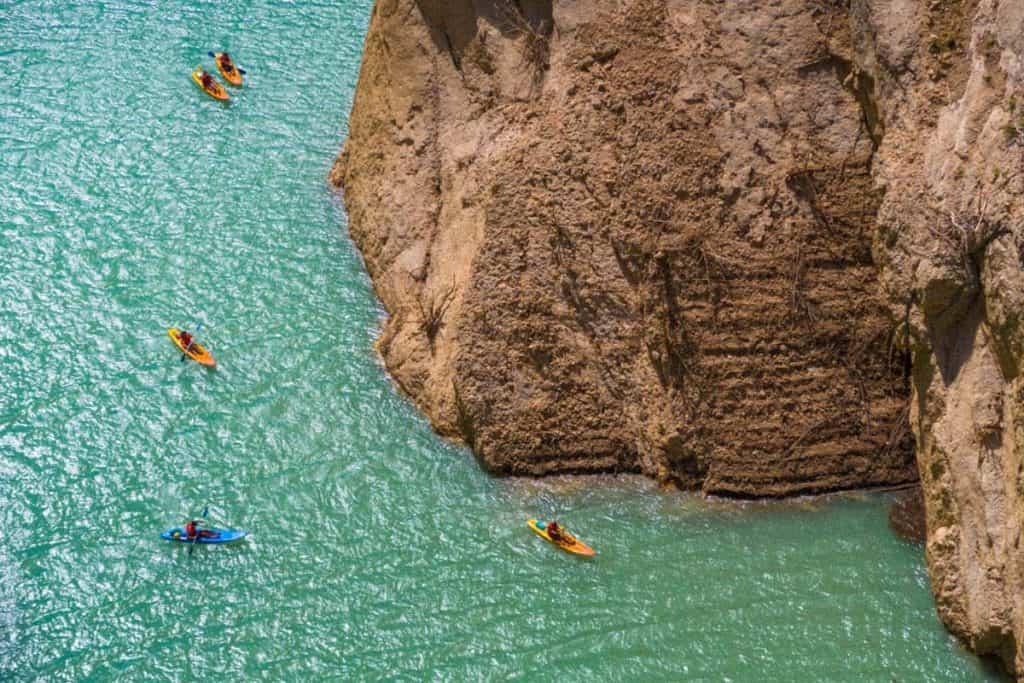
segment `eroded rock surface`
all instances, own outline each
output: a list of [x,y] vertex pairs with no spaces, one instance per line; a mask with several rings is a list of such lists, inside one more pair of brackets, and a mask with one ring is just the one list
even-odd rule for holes
[[1021,362],[1024,289],[1021,258],[1024,180],[1021,175],[1024,119],[1017,103],[1024,93],[1024,4],[1017,2],[859,2],[855,28],[864,38],[858,60],[876,78],[880,110],[885,113],[885,139],[876,158],[875,173],[885,193],[879,212],[876,249],[884,291],[901,326],[898,337],[913,353],[911,416],[927,516],[927,558],[938,609],[945,623],[977,652],[999,656],[1010,670],[1024,677],[1024,555],[1020,546],[1024,503],[1024,478]]
[[465,440],[492,472],[522,474],[632,470],[713,494],[775,496],[914,481],[920,469],[928,523],[927,553],[941,616],[976,651],[994,653],[1021,672],[1022,609],[1020,408],[1021,150],[1024,139],[1024,4],[988,0],[714,1],[377,0],[347,142],[331,177],[344,190],[352,234],[388,312],[378,347],[391,373],[443,434]]
[[877,140],[858,97],[848,13],[798,0],[779,1],[766,9],[751,3],[437,2],[379,1],[374,14],[348,143],[332,177],[344,188],[353,234],[389,313],[379,347],[391,372],[442,432],[469,441],[487,467],[498,473],[539,474],[572,471],[637,470],[709,492],[751,496],[781,495],[908,481],[916,476],[910,449],[903,363],[889,352],[892,328],[879,287],[870,249],[879,201],[869,170]]

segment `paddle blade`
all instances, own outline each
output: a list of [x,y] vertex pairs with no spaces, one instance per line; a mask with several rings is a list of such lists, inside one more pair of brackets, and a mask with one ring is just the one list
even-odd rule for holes
[[214,52],[210,51],[209,50],[208,55],[211,57],[215,57],[215,56]]
[[208,506],[204,506],[204,508],[201,515],[202,518],[206,518],[208,514]]
[[236,67],[237,70],[240,74],[245,75],[248,73],[243,69]]

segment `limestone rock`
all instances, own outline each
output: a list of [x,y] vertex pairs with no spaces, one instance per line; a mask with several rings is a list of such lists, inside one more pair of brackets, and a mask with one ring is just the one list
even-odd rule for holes
[[493,472],[515,474],[632,470],[716,494],[775,496],[913,481],[916,477],[907,422],[904,367],[888,353],[893,325],[880,292],[871,251],[875,213],[881,198],[869,173],[875,145],[856,91],[867,82],[854,74],[849,14],[796,0],[771,4],[635,2],[425,2],[381,0],[374,11],[348,142],[331,177],[344,189],[352,233],[388,312],[379,346],[387,366],[442,434],[465,439]]
[[[1024,93],[1024,4],[983,0],[959,3],[863,2],[853,31],[863,37],[858,60],[875,75],[880,110],[886,113],[886,137],[876,156],[876,179],[887,190],[879,210],[877,249],[882,287],[895,315],[905,317],[913,368],[911,420],[916,439],[927,521],[927,560],[940,616],[975,652],[999,656],[1010,670],[1024,677],[1024,557],[1019,546],[1024,505],[1024,477],[1021,376],[1022,340],[1019,319],[1024,293],[1021,258],[1024,180],[1021,176],[1023,136],[1012,123],[1022,115],[1015,103]],[[912,6],[914,33],[923,37],[915,48],[893,31],[892,8]],[[901,59],[884,58],[879,46],[889,39],[904,45]]]

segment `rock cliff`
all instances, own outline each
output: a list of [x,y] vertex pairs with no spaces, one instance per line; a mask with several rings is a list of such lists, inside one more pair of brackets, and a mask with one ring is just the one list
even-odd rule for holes
[[927,554],[941,616],[977,652],[998,654],[1012,670],[1023,671],[1024,572],[1019,549],[1024,464],[1017,450],[1021,393],[1021,153],[1023,143],[1024,5],[993,0],[775,0],[771,2],[639,0],[378,0],[372,17],[348,139],[331,177],[344,191],[351,231],[388,313],[378,347],[394,378],[445,435],[464,439],[493,472],[521,474],[631,470],[713,494],[780,496],[922,480],[928,526]]
[[928,565],[939,612],[949,628],[979,653],[996,655],[1019,677],[1024,677],[1024,554],[1020,547],[1024,501],[1024,395],[1020,372],[1024,339],[1018,320],[1024,311],[1022,173],[1024,120],[1017,101],[1024,93],[1024,8],[1021,2],[893,2],[854,2],[855,31],[861,36],[857,62],[876,79],[878,106],[885,120],[885,137],[877,155],[874,174],[885,194],[878,211],[875,250],[883,289],[899,326],[897,338],[913,355],[911,417],[925,501]]

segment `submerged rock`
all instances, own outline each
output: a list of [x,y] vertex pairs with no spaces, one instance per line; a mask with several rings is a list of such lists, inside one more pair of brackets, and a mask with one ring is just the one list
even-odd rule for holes
[[888,516],[890,525],[894,532],[904,539],[923,544],[926,539],[926,523],[923,494],[919,486],[897,494],[890,506]]

